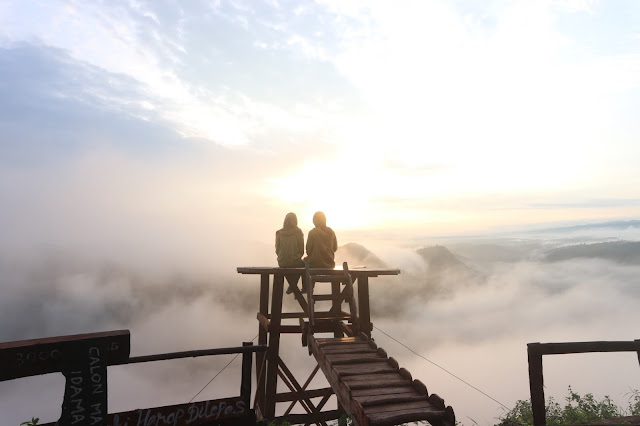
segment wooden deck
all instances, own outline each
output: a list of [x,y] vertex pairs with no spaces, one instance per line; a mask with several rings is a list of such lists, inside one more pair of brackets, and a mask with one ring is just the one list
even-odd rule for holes
[[310,337],[309,342],[311,350],[342,406],[352,416],[359,426],[369,426],[394,425],[407,422],[425,420],[436,426],[455,426],[455,418],[453,410],[450,406],[445,407],[444,401],[436,394],[429,394],[424,384],[417,380],[412,380],[410,373],[399,366],[393,358],[388,358],[386,352],[362,334],[357,337],[329,338]]

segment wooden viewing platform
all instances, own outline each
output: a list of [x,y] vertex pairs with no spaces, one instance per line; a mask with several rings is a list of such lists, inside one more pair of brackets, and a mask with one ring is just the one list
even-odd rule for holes
[[[256,390],[255,407],[258,417],[283,422],[324,425],[347,414],[360,426],[376,425],[390,426],[405,422],[425,420],[436,426],[455,426],[455,416],[451,407],[445,407],[443,400],[435,394],[429,395],[425,385],[418,380],[412,380],[410,372],[402,368],[371,340],[372,325],[369,298],[369,278],[398,275],[401,270],[381,268],[348,268],[345,262],[342,268],[314,268],[238,267],[237,272],[241,274],[260,275],[260,304],[257,316],[259,327],[259,344],[268,344],[267,354],[256,354]],[[301,333],[303,345],[308,345],[318,364],[302,386],[280,357],[280,337],[282,333]],[[300,312],[282,312],[285,278],[303,280],[307,285],[306,295],[301,291],[299,286],[291,287],[293,297],[299,304]],[[319,369],[325,374],[330,388],[307,389]],[[332,395],[336,395],[338,410],[322,410]],[[307,414],[291,414],[292,409],[298,402]],[[276,403],[287,403],[284,414],[277,415]],[[289,392],[277,392],[279,379],[289,388]],[[315,307],[316,302],[330,304],[330,308],[322,310]],[[333,333],[333,338],[318,338],[314,333]],[[283,324],[283,320],[295,320],[298,324]],[[348,305],[348,313],[342,309],[343,302]],[[321,401],[314,403],[311,399],[320,397]],[[316,294],[323,289],[330,293]]]

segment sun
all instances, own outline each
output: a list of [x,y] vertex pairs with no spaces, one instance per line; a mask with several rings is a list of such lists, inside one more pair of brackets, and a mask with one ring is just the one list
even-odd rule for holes
[[349,229],[360,229],[372,226],[374,219],[375,213],[370,207],[370,194],[368,189],[362,185],[352,168],[338,160],[324,162],[313,161],[305,163],[291,175],[271,180],[274,196],[281,203],[288,206],[296,213],[300,227],[309,229],[313,227],[312,220],[313,214],[317,211],[323,211],[327,217],[327,225],[333,228],[342,230]]

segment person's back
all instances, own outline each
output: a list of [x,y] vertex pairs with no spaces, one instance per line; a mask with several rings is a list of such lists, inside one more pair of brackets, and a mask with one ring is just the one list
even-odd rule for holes
[[309,266],[313,268],[329,267],[333,268],[335,265],[334,254],[337,249],[337,239],[335,233],[330,227],[326,226],[326,217],[323,212],[316,212],[313,217],[313,221],[315,228],[310,231],[308,235],[306,249]]
[[305,265],[302,259],[304,252],[304,236],[302,231],[297,225],[297,216],[293,213],[288,213],[285,218],[282,230],[276,231],[275,248],[279,267],[300,267]]

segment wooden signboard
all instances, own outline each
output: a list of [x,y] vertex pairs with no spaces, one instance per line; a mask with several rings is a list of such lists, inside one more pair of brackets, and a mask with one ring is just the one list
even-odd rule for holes
[[162,407],[142,409],[109,415],[109,426],[139,425],[144,426],[200,426],[245,425],[255,425],[255,414],[241,397],[205,401]]
[[[161,407],[140,409],[108,415],[107,426],[244,426],[252,426],[256,424],[256,416],[242,397],[235,397],[223,399],[197,402]],[[54,422],[41,426],[55,426]],[[88,425],[92,424],[89,420]]]
[[0,343],[0,381],[13,379],[62,371],[63,365],[75,357],[77,345],[82,344],[105,344],[99,358],[105,358],[108,366],[127,362],[130,352],[130,334],[128,330],[113,331],[74,335]]
[[62,372],[66,379],[64,396],[61,416],[57,424],[61,426],[76,425],[107,426],[108,401],[107,388],[107,365],[126,362],[129,358],[130,346],[130,335],[128,330],[116,331],[11,342],[0,344],[0,381],[55,372]]

